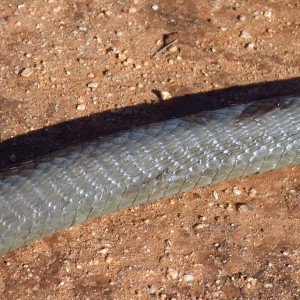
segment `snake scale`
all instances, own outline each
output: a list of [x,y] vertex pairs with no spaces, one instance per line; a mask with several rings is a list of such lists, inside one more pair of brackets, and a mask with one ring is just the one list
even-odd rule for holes
[[300,164],[300,95],[293,95],[279,98],[233,105],[226,108],[218,109],[152,124],[97,139],[93,141],[69,148],[0,172],[0,253],[4,253],[29,243],[40,238],[91,218],[121,209],[203,186],[255,173],[262,172],[285,166]]

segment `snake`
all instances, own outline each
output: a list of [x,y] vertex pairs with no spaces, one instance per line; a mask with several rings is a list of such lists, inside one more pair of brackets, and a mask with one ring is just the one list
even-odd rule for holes
[[256,173],[260,173],[282,167],[300,164],[300,94],[230,105],[224,108],[213,109],[190,115],[158,122],[101,137],[75,146],[68,147],[50,154],[0,171],[0,253],[3,254],[61,230],[95,217],[201,187]]

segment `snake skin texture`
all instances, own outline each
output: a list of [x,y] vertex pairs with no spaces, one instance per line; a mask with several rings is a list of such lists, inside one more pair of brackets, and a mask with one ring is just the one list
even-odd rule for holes
[[0,253],[4,253],[29,243],[40,238],[91,218],[181,192],[258,172],[262,172],[285,166],[300,164],[300,95],[285,97],[237,105],[153,124],[105,137],[55,153],[43,158],[0,172]]

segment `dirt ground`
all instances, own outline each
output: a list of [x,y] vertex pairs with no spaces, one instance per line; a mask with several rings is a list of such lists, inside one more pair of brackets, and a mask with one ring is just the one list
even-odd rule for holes
[[[33,157],[105,134],[219,105],[280,95],[300,93],[300,36],[299,1],[279,1],[167,0],[163,1],[31,0],[2,0],[0,4],[0,167],[3,168]],[[0,299],[238,299],[300,299],[300,165],[215,185],[97,218],[59,233],[0,257]]]

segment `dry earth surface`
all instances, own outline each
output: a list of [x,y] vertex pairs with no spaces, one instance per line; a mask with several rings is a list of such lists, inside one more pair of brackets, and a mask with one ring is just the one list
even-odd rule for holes
[[[129,1],[65,0],[2,0],[0,4],[0,167],[5,168],[15,163],[102,135],[197,110],[242,101],[287,94],[300,93],[300,39],[299,1],[287,1],[159,0],[154,2],[142,0]],[[0,299],[260,299],[300,299],[300,210],[300,167],[296,166],[215,185],[94,219],[2,256],[0,260]]]

